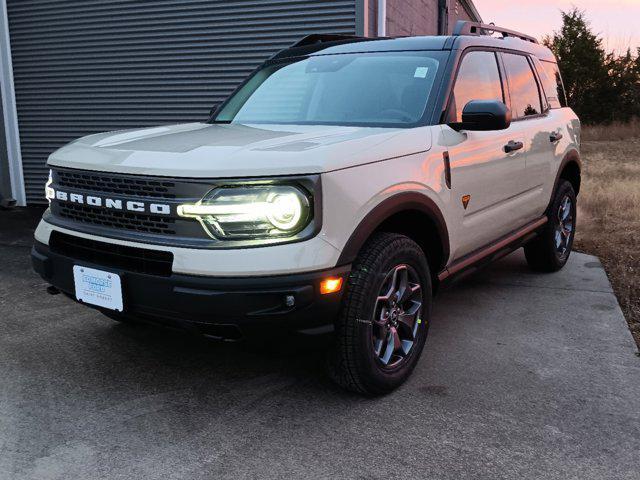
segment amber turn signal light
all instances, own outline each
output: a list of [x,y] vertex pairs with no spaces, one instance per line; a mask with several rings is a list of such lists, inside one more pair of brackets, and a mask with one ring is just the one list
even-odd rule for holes
[[331,277],[325,279],[321,281],[320,286],[320,293],[324,295],[325,294],[329,294],[337,292],[341,290],[343,282],[343,279],[340,277]]

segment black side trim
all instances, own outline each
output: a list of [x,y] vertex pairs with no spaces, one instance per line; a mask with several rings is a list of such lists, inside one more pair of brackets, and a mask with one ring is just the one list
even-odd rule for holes
[[448,189],[451,189],[451,172],[450,159],[450,155],[448,151],[444,151],[446,152],[443,152],[443,160],[445,172],[445,182]]
[[[441,242],[444,262],[448,259],[450,250],[448,230],[443,215],[435,203],[429,198],[422,194],[414,192],[404,192],[396,195],[384,201],[374,208],[360,223],[351,235],[342,251],[337,265],[350,263],[354,261],[363,245],[374,231],[386,220],[395,214],[405,211],[417,211],[425,214],[433,221]],[[436,271],[445,265],[435,266]]]
[[453,279],[468,274],[489,263],[508,254],[523,245],[536,235],[540,228],[544,226],[548,220],[546,216],[535,220],[490,244],[472,252],[456,260],[438,274],[438,279],[441,283],[445,281],[449,282]]

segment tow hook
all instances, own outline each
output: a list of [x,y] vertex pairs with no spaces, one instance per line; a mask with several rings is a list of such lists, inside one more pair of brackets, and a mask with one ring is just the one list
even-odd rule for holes
[[57,295],[61,293],[59,289],[52,285],[49,285],[46,289],[47,293],[51,295]]

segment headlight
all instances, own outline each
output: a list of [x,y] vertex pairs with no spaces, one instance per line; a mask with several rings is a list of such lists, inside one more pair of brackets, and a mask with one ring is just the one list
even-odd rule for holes
[[275,185],[255,185],[251,186],[231,186],[218,188],[211,191],[200,201],[194,204],[186,204],[178,207],[179,216],[197,218],[210,236],[223,239],[261,239],[293,237],[307,226],[311,219],[311,204],[309,196],[299,188],[293,186]]
[[55,197],[55,192],[53,188],[51,186],[53,182],[53,179],[52,170],[49,170],[49,174],[48,179],[45,186],[45,196],[48,202],[51,203],[51,202]]

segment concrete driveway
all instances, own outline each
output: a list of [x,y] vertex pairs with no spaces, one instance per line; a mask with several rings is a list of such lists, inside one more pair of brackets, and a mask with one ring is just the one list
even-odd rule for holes
[[369,401],[341,391],[323,376],[321,352],[273,355],[233,345],[215,343],[149,327],[120,325],[61,296],[47,296],[44,283],[29,270],[27,226],[10,224],[0,216],[0,404],[0,479],[45,479],[358,478],[554,478],[567,479],[640,478],[640,359],[603,269],[596,258],[576,253],[563,273],[536,276],[528,271],[519,252],[484,272],[439,296],[426,349],[412,378],[403,388],[386,397]]

